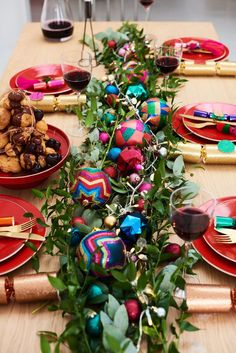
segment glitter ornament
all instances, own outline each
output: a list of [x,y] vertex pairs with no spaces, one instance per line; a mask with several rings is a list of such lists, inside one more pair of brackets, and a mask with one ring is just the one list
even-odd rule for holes
[[135,322],[139,320],[141,313],[141,307],[139,302],[135,299],[129,299],[125,301],[124,304],[126,308],[130,323],[131,322]]
[[110,84],[106,86],[105,91],[107,94],[113,94],[118,95],[119,93],[119,89],[115,86]]
[[142,103],[142,104],[139,111],[141,117],[143,121],[149,125],[154,128],[159,128],[159,129],[165,126],[168,115],[170,111],[170,108],[164,100],[157,98],[151,98]]
[[125,147],[126,146],[133,146],[138,145],[143,146],[146,142],[150,142],[152,138],[152,135],[147,125],[145,124],[141,121],[137,119],[131,119],[123,122],[120,125],[117,129],[115,133],[115,142],[117,146]]
[[74,185],[71,190],[73,199],[76,202],[80,202],[83,206],[92,205],[92,206],[97,205],[102,205],[107,202],[111,195],[112,191],[111,185],[108,177],[102,170],[94,168],[84,168],[77,174],[76,181]]
[[[100,230],[90,233],[82,239],[79,246],[77,250],[77,255],[79,259],[82,257],[88,271],[93,263],[98,265],[102,268],[106,270],[117,269],[122,269],[125,263],[126,248],[121,238],[117,236],[114,232],[107,230]],[[93,274],[98,276],[102,274],[101,273],[93,271]]]
[[105,122],[106,125],[109,126],[113,124],[116,120],[116,116],[115,115],[108,112],[106,112],[106,114],[105,112],[101,118],[101,121]]
[[99,139],[102,143],[103,144],[107,144],[109,142],[110,138],[109,134],[106,132],[100,132],[99,135]]
[[86,331],[88,334],[89,335],[93,337],[93,336],[97,337],[98,336],[102,333],[102,326],[100,318],[100,315],[95,312],[94,312],[90,314],[89,315],[86,319]]
[[109,166],[107,167],[106,167],[102,170],[111,178],[116,179],[118,175],[117,169],[113,166]]
[[116,161],[118,158],[122,150],[120,149],[122,148],[114,147],[110,149],[108,153],[108,158],[113,161]]
[[117,222],[117,218],[115,216],[111,215],[106,217],[105,216],[104,222],[104,224],[107,228],[111,229],[115,226]]

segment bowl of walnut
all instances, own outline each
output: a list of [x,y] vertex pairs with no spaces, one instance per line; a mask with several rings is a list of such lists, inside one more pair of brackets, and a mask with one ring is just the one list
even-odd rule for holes
[[11,91],[3,97],[0,102],[0,186],[15,189],[24,189],[33,187],[41,183],[59,169],[69,154],[70,146],[69,140],[66,134],[58,128],[51,125],[47,124],[43,117],[44,115],[42,111],[31,106],[23,92],[19,91]]

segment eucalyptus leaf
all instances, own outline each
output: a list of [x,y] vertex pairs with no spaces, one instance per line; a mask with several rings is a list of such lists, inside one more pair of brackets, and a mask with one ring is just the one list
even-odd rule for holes
[[114,325],[119,328],[124,335],[125,335],[129,325],[129,321],[127,311],[124,305],[121,305],[116,312],[114,318]]
[[119,308],[120,306],[119,302],[115,299],[115,297],[110,294],[108,295],[107,312],[107,313],[112,320],[113,320],[116,312]]
[[184,164],[183,157],[184,156],[180,155],[175,159],[173,166],[173,174],[178,177],[182,175],[184,170]]
[[100,311],[100,317],[103,327],[105,327],[107,325],[111,325],[113,322],[110,318],[104,311]]

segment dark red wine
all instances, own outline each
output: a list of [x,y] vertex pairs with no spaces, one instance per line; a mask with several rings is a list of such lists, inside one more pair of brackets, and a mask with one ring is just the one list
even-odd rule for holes
[[61,41],[69,39],[72,35],[74,27],[73,26],[72,22],[68,21],[62,21],[52,20],[43,24],[42,29],[43,34],[47,39],[57,41]]
[[209,225],[210,220],[209,215],[205,213],[200,209],[192,207],[182,208],[178,209],[173,213],[172,218],[172,224],[175,231],[177,235],[181,238],[186,241],[191,241],[196,239],[202,236],[206,231]]
[[73,71],[66,72],[64,75],[64,79],[68,86],[72,89],[76,91],[80,91],[84,89],[88,84],[89,83],[91,78],[91,74],[90,73],[86,71],[72,70]]
[[162,56],[164,57],[157,58],[156,61],[156,67],[160,69],[161,73],[166,74],[168,74],[174,71],[179,65],[179,61],[176,57],[166,56]]
[[154,0],[140,0],[140,2],[143,6],[147,8],[148,6],[149,8],[150,4],[151,6]]

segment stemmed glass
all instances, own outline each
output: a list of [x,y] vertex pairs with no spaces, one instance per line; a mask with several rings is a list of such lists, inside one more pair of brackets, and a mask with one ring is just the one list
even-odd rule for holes
[[164,76],[164,83],[165,91],[167,91],[167,81],[170,73],[174,72],[176,70],[180,63],[182,58],[183,46],[182,41],[178,39],[171,41],[171,43],[167,43],[162,45],[163,46],[156,47],[155,54],[155,62],[156,66],[159,70]]
[[[72,90],[76,91],[78,98],[82,91],[86,88],[89,83],[91,78],[92,66],[92,57],[90,53],[84,50],[79,51],[78,49],[73,51],[69,51],[62,54],[61,69],[62,67],[63,76],[66,83]],[[77,119],[68,130],[68,132],[71,136],[80,137],[84,134],[83,129],[83,125],[81,121],[77,117]]]
[[150,11],[150,6],[153,4],[154,0],[139,0],[140,4],[143,5],[146,13],[145,20],[147,21],[149,19]]
[[185,241],[185,251],[187,251],[191,242],[192,241],[199,238],[203,236],[206,231],[211,223],[216,203],[216,201],[212,194],[205,190],[200,187],[192,188],[186,186],[177,189],[173,191],[170,197],[170,210],[171,222],[175,232],[179,237]]

